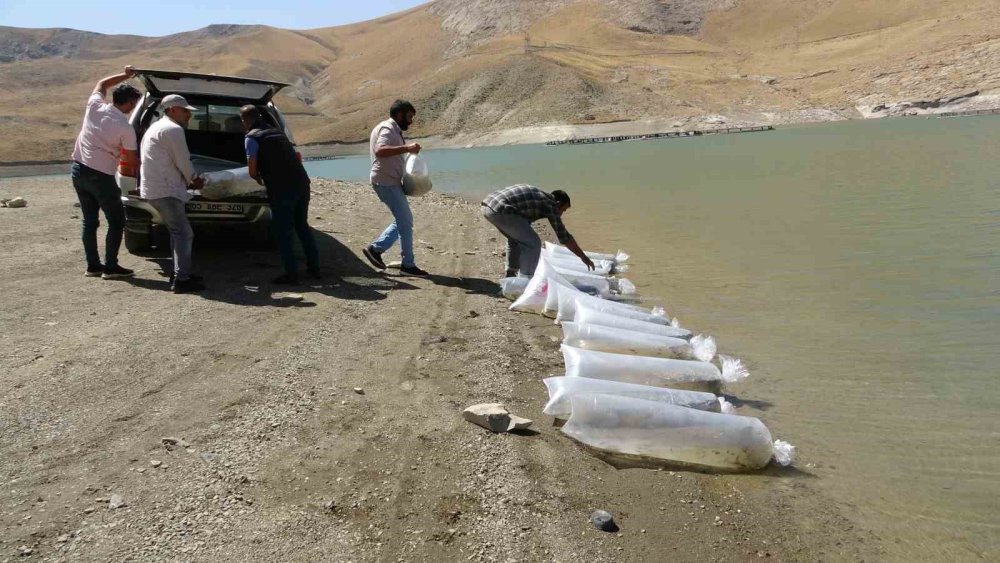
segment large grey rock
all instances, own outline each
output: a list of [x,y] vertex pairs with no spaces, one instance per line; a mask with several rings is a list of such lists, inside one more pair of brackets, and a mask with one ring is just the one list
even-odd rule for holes
[[19,197],[15,197],[15,198],[4,201],[3,206],[10,208],[21,208],[26,207],[27,203],[23,198]]
[[499,433],[529,428],[534,421],[513,415],[500,403],[472,405],[463,411],[463,418],[468,421],[494,432]]

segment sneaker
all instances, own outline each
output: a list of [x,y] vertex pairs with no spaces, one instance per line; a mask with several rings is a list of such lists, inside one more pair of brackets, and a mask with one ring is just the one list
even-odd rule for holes
[[381,257],[382,253],[375,250],[370,246],[363,249],[363,255],[367,258],[370,263],[378,269],[383,270],[387,268]]
[[117,279],[134,276],[134,271],[120,266],[116,266],[112,267],[105,267],[102,278],[106,280]]
[[192,278],[187,280],[178,280],[173,283],[171,288],[173,293],[176,294],[193,293],[202,291],[206,289],[205,284],[200,280],[194,279],[194,275]]
[[[204,282],[204,278],[201,276],[193,274],[190,274],[188,280],[191,281]],[[171,273],[169,276],[169,283],[173,286],[175,279],[175,274]]]
[[299,283],[299,278],[297,274],[287,274],[287,273],[273,279],[272,283],[276,285],[295,285]]
[[416,266],[402,266],[399,272],[413,276],[425,277],[430,276],[430,274]]
[[95,268],[88,267],[85,273],[85,277],[101,277],[104,273],[104,266],[99,266]]

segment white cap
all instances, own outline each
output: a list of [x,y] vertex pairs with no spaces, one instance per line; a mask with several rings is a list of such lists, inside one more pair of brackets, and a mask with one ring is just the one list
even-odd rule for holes
[[175,94],[171,94],[163,98],[159,107],[162,111],[166,111],[168,109],[176,107],[181,107],[193,112],[198,110],[198,108],[191,106],[183,96]]

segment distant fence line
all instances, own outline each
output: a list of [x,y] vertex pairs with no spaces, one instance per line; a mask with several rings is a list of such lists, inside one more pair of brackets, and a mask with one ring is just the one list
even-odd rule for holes
[[715,134],[726,134],[760,132],[775,130],[773,126],[767,126],[740,127],[700,130],[669,132],[640,135],[630,135],[595,137],[552,141],[545,143],[547,146],[568,145],[609,143],[638,140],[647,140],[699,136]]

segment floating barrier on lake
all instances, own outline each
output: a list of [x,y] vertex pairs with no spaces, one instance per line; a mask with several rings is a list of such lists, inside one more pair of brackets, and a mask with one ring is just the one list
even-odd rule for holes
[[640,135],[627,135],[581,138],[546,142],[546,146],[593,144],[597,144],[630,141],[694,137],[717,134],[729,134],[774,131],[774,126],[752,126],[750,127],[737,127],[700,130],[668,132]]

